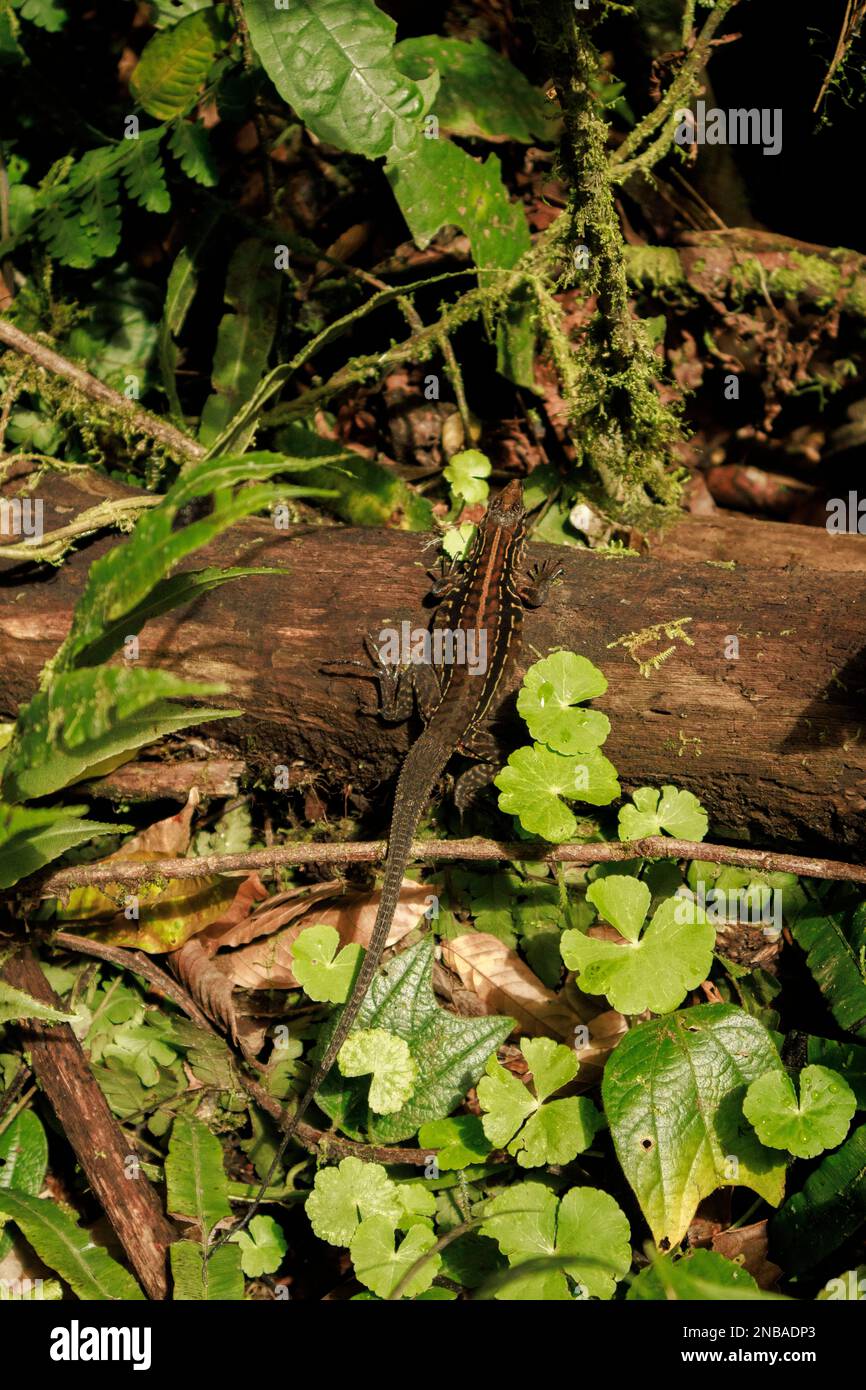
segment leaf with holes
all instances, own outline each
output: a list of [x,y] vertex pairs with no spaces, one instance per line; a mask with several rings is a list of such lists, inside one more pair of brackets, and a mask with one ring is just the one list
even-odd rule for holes
[[784,1192],[785,1159],[761,1144],[741,1111],[749,1084],[764,1073],[784,1074],[780,1057],[766,1028],[740,1008],[725,1004],[703,1005],[641,1024],[626,1034],[607,1060],[601,1093],[617,1155],[657,1242],[667,1249],[681,1241],[701,1200],[722,1185],[746,1185],[776,1207]]

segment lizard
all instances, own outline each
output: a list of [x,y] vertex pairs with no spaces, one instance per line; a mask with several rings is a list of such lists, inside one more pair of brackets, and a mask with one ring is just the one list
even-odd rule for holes
[[366,647],[376,666],[373,677],[381,683],[379,715],[392,722],[408,717],[414,700],[426,724],[404,758],[394,796],[381,896],[369,944],[349,997],[303,1095],[284,1128],[282,1137],[258,1196],[242,1220],[210,1250],[249,1223],[303,1117],[333,1065],[359,1013],[385,950],[417,826],[435,785],[455,752],[481,761],[458,780],[454,795],[461,812],[480,783],[491,779],[495,742],[477,728],[489,709],[517,647],[523,608],[539,606],[562,569],[554,564],[524,568],[526,521],[521,480],[512,480],[491,500],[465,564],[458,563],[434,584],[431,594],[440,604],[433,627],[485,635],[483,670],[454,662],[411,666],[408,670],[386,665],[368,637]]

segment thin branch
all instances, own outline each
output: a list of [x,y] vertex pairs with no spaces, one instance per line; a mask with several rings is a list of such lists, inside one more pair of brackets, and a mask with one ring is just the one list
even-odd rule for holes
[[[642,858],[701,860],[763,871],[781,871],[818,879],[866,883],[866,866],[808,856],[682,840],[660,835],[623,842],[592,843],[574,842],[552,845],[542,842],[498,842],[481,838],[458,840],[422,840],[413,842],[410,858],[423,862],[466,860],[561,863],[587,866]],[[299,843],[243,853],[169,859],[146,863],[117,861],[74,865],[32,881],[28,892],[37,891],[41,897],[63,897],[75,886],[112,883],[135,884],[201,877],[212,874],[275,870],[281,866],[314,863],[346,865],[382,861],[387,849],[387,841],[336,843]]]
[[156,506],[164,499],[158,495],[142,495],[129,498],[107,499],[81,513],[74,522],[45,534],[39,538],[25,538],[13,544],[0,546],[0,558],[31,563],[41,562],[58,563],[74,541],[113,525],[129,527],[143,510]]
[[212,1033],[215,1031],[209,1020],[192,998],[175,979],[160,968],[148,955],[139,951],[109,946],[89,938],[65,931],[58,931],[51,937],[51,944],[75,953],[97,958],[143,977],[160,993],[171,1000],[198,1026]]
[[136,432],[150,437],[176,455],[188,458],[203,458],[207,452],[203,446],[167,422],[136,405],[128,398],[109,387],[78,365],[22,331],[6,319],[0,318],[0,342],[32,360],[42,369],[67,380],[89,399],[107,407],[127,420]]

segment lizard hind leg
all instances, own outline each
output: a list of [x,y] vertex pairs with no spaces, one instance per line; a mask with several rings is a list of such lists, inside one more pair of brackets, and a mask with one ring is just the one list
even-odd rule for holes
[[481,793],[494,779],[501,767],[501,756],[496,741],[488,731],[475,731],[467,740],[459,745],[459,752],[469,758],[478,759],[475,765],[465,770],[456,779],[453,797],[455,805],[462,819],[468,809],[477,802]]

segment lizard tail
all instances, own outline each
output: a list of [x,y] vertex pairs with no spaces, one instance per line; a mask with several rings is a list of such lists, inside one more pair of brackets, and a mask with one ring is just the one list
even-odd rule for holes
[[380,903],[368,948],[349,998],[305,1092],[289,1120],[260,1189],[241,1222],[222,1234],[208,1252],[208,1259],[230,1237],[245,1229],[255,1214],[302,1119],[332,1067],[363,1003],[382,956],[395,913],[415,831],[434,786],[450,758],[451,748],[437,747],[435,753],[423,735],[410,749],[403,764],[395,794]]
[[403,765],[396,788],[380,902],[370,940],[350,997],[344,1006],[338,1022],[305,1092],[284,1131],[284,1142],[290,1141],[315,1095],[330,1071],[363,1003],[381,959],[393,921],[416,829],[433,788],[449,759],[451,750],[443,750],[442,755],[431,764],[429,747],[423,748],[423,736],[409,751]]

